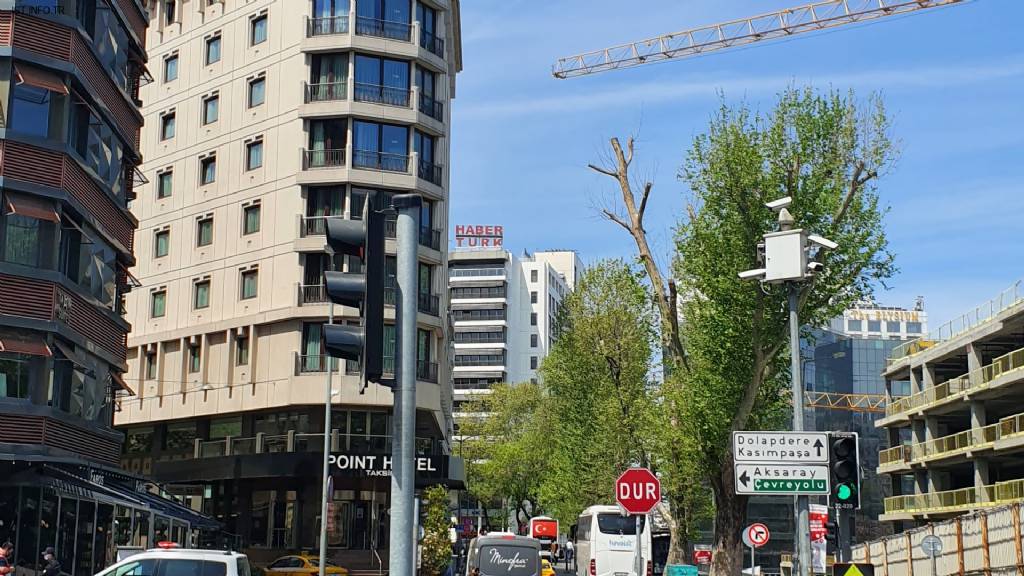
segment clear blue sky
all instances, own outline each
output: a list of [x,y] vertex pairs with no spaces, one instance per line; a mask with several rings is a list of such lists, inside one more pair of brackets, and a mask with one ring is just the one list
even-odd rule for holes
[[469,0],[462,2],[464,70],[459,77],[453,109],[451,223],[503,224],[509,249],[575,248],[586,263],[602,257],[631,257],[635,248],[623,231],[597,217],[596,207],[614,191],[609,182],[585,168],[601,156],[609,137],[639,133],[637,164],[655,183],[648,227],[657,248],[668,256],[672,230],[688,191],[675,174],[694,135],[704,129],[722,91],[728,102],[746,101],[761,111],[770,108],[776,94],[790,84],[856,90],[861,96],[880,89],[895,120],[894,134],[901,143],[901,160],[880,182],[881,198],[892,207],[886,224],[901,272],[876,296],[883,304],[911,306],[915,295],[924,295],[932,328],[986,300],[1024,275],[1024,47],[1019,42],[1024,3],[1017,0],[986,0],[812,34],[713,55],[566,80],[553,79],[549,71],[557,57],[799,4],[800,0]]

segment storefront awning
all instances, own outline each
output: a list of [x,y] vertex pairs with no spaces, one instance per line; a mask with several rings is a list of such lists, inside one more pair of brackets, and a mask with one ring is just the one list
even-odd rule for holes
[[26,195],[12,193],[8,192],[6,195],[6,205],[8,214],[16,214],[32,218],[49,221],[54,223],[59,222],[59,217],[52,202]]
[[164,515],[176,520],[186,521],[190,523],[192,528],[207,529],[215,529],[220,527],[219,523],[194,511],[187,507],[167,498],[147,492],[133,492],[132,496],[142,501],[153,511],[158,514]]
[[18,339],[11,337],[2,337],[0,340],[0,352],[18,353],[36,356],[52,357],[52,353],[50,349],[44,341],[40,339],[26,340]]
[[17,84],[24,84],[54,92],[67,95],[69,92],[64,82],[59,75],[51,71],[22,63],[15,64],[15,72]]

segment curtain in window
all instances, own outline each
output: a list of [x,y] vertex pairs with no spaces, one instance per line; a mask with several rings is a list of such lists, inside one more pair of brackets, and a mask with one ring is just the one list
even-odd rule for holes
[[310,150],[317,151],[323,151],[326,147],[326,124],[322,121],[312,121],[310,128]]
[[354,121],[354,150],[353,161],[356,166],[367,167],[378,167],[380,163],[379,158],[377,153],[380,148],[380,126],[373,123],[358,121]]
[[410,74],[409,63],[404,61],[387,59],[383,59],[383,86],[405,90],[409,90]]
[[160,292],[152,294],[152,305],[151,316],[156,317],[162,317],[165,313],[165,309],[166,293]]
[[268,18],[265,16],[252,20],[252,42],[254,45],[266,41],[267,37]]
[[212,64],[218,62],[221,58],[221,38],[218,36],[208,40],[207,45],[206,64]]
[[309,323],[303,326],[303,336],[302,354],[304,355],[303,362],[303,369],[306,371],[315,371],[320,369],[321,365],[320,360],[320,356],[322,352],[322,325]]
[[9,214],[5,216],[6,222],[4,260],[10,262],[35,267],[39,266],[40,244],[40,220],[17,214]]
[[252,81],[249,85],[249,106],[255,106],[259,105],[264,102],[265,94],[265,79],[259,79]]
[[424,330],[417,330],[417,361],[420,363],[425,363],[430,361],[430,333]]
[[407,156],[409,147],[408,136],[408,128],[403,126],[383,125],[381,132],[381,140],[382,144],[381,151],[390,154],[402,156]]
[[432,283],[432,273],[431,266],[427,264],[419,263],[418,288],[420,294],[430,294]]
[[410,23],[411,19],[411,4],[410,0],[383,0],[383,5],[384,19],[393,22]]
[[199,233],[198,244],[202,246],[208,245],[212,242],[213,224],[212,220],[204,220],[199,222]]
[[421,93],[428,98],[433,99],[435,94],[436,75],[432,72],[421,67],[417,69],[417,78]]
[[394,325],[384,324],[384,337],[383,354],[385,371],[394,371],[394,360],[396,353],[396,334]]
[[262,157],[263,153],[263,146],[262,142],[255,142],[247,146],[248,157],[247,162],[247,168],[252,169],[258,168],[263,165],[263,161]]
[[383,13],[383,0],[357,0],[356,9],[357,16],[363,18],[368,18],[378,20],[382,20],[384,15]]
[[349,4],[348,0],[314,0],[314,7],[313,12],[315,18],[322,18],[344,16],[349,13]]
[[258,231],[260,226],[260,216],[261,210],[259,206],[253,206],[245,210],[245,229],[247,233],[253,233]]

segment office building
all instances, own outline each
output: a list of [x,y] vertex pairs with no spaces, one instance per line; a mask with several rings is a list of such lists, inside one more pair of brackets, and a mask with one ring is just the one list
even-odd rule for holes
[[885,499],[883,521],[892,521],[898,531],[922,523],[1024,499],[1024,460],[1020,459],[1024,440],[1024,323],[1024,292],[1019,281],[996,297],[923,336],[898,346],[890,352],[884,374],[889,400],[876,426],[889,438],[889,447],[879,453],[878,473],[890,476],[894,495]]
[[203,518],[150,491],[153,485],[118,468],[123,438],[113,427],[113,416],[125,391],[126,335],[130,327],[122,302],[131,285],[127,269],[134,264],[133,235],[137,223],[127,206],[138,191],[139,133],[143,118],[139,111],[139,86],[145,77],[146,9],[134,0],[101,0],[70,2],[6,1],[0,3],[0,137],[0,463],[0,540],[14,543],[13,565],[31,574],[41,561],[40,551],[52,545],[66,575],[87,576],[112,563],[117,545],[147,545],[157,539],[187,543],[197,529],[208,525]]
[[[125,465],[151,474],[197,508],[214,516],[254,560],[264,561],[283,551],[316,547],[319,518],[325,380],[329,367],[335,369],[331,444],[338,456],[329,539],[332,557],[350,567],[377,567],[387,557],[389,470],[392,431],[391,388],[372,384],[362,391],[356,363],[331,361],[325,355],[321,328],[329,313],[323,278],[325,270],[359,271],[360,259],[325,255],[325,222],[331,218],[361,219],[369,197],[372,209],[383,207],[391,194],[418,192],[424,199],[420,228],[417,356],[417,446],[432,472],[418,477],[422,483],[445,481],[452,417],[444,300],[448,201],[450,106],[461,61],[458,0],[169,0],[150,3],[149,44],[155,81],[143,88],[147,124],[142,136],[147,180],[134,204],[140,223],[136,243],[145,257],[134,271],[143,286],[128,298],[128,314],[135,328],[128,343],[128,382],[137,395],[116,417],[126,436]],[[385,364],[394,371],[394,286],[386,292]],[[356,309],[335,305],[336,323],[358,322]],[[394,220],[387,224],[387,268],[394,270]]]

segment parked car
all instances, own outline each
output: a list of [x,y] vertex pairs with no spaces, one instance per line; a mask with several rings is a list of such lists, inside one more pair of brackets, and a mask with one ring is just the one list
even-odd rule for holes
[[[301,555],[291,555],[278,558],[267,567],[268,576],[274,574],[311,575],[319,574],[319,557],[303,554]],[[327,574],[337,576],[348,576],[349,572],[346,568],[340,566],[328,560],[325,572]]]
[[97,574],[99,576],[251,576],[248,558],[243,554],[234,552],[180,548],[173,544],[163,545],[159,548],[135,552],[128,557],[121,560]]
[[556,573],[551,564],[547,559],[541,559],[541,576],[556,576]]

